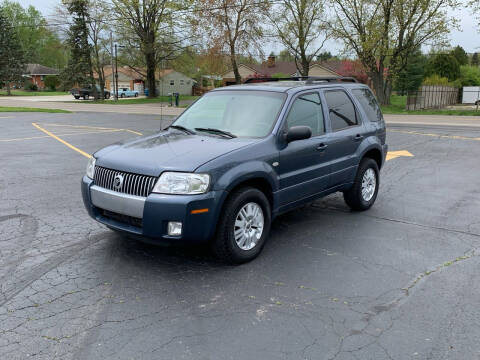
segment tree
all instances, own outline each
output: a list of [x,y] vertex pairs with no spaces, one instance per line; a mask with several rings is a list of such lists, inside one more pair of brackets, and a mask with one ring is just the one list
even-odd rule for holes
[[[278,3],[273,5],[271,9],[267,9],[266,15],[270,20],[271,25],[275,31],[276,36],[294,57],[297,69],[302,76],[308,76],[311,62],[317,57],[328,37],[326,31],[323,0],[283,0]],[[323,40],[320,40],[320,34],[324,34]]]
[[349,60],[347,59],[342,61],[340,66],[337,72],[342,76],[349,77],[353,77],[362,83],[367,84],[368,82],[368,76],[363,65],[362,65],[360,61],[356,60]]
[[57,76],[55,75],[50,75],[46,76],[44,83],[46,87],[52,91],[55,91],[58,85],[59,87],[60,83],[60,82]]
[[[182,39],[178,37],[178,24],[179,18],[173,16],[174,10],[181,6],[182,2],[174,2],[171,0],[112,0],[113,6],[112,11],[119,18],[117,26],[117,30],[120,41],[125,45],[126,52],[123,56],[134,61],[136,66],[140,61],[146,66],[146,76],[147,86],[149,90],[149,97],[156,97],[156,84],[155,75],[158,65],[163,61],[174,58],[183,48],[182,43]],[[126,64],[132,66],[131,62]]]
[[460,77],[460,65],[455,57],[451,54],[443,53],[437,54],[432,54],[426,65],[426,74],[430,76],[435,74],[443,77],[448,78],[449,81],[453,81]]
[[403,95],[408,92],[412,92],[418,90],[418,89],[422,83],[425,73],[425,68],[427,61],[426,56],[422,53],[420,49],[417,49],[410,57],[405,68],[401,70],[398,74],[395,79],[395,89]]
[[460,46],[456,46],[451,52],[451,53],[455,58],[461,67],[463,65],[468,65],[469,61],[469,59],[467,54],[464,49]]
[[10,87],[12,82],[20,81],[25,68],[24,61],[24,53],[18,38],[17,32],[13,25],[8,20],[7,16],[5,15],[4,8],[0,6],[0,83],[4,83],[7,88],[7,94],[11,95]]
[[70,45],[70,55],[67,66],[63,69],[60,76],[65,84],[82,86],[91,86],[95,99],[98,95],[96,90],[91,59],[91,48],[89,42],[89,30],[87,24],[89,20],[88,5],[88,0],[62,0],[67,10],[72,18],[69,26],[67,43]]
[[317,60],[320,61],[326,61],[333,58],[333,56],[330,51],[325,51],[327,52],[322,52],[317,56]]
[[480,68],[479,68],[475,66],[464,65],[460,67],[460,70],[459,85],[464,86],[480,86]]
[[57,34],[48,28],[48,23],[39,11],[33,6],[24,9],[19,3],[10,1],[4,1],[3,6],[5,14],[9,20],[16,28],[18,40],[24,51],[25,63],[39,63],[43,65],[58,68],[63,68],[67,62],[67,58],[64,44],[61,41]]
[[277,58],[279,61],[292,62],[295,60],[294,56],[287,50],[289,49],[284,49],[282,50],[281,50]]
[[434,45],[443,44],[450,28],[456,24],[456,20],[447,16],[447,10],[457,5],[457,0],[362,0],[358,1],[350,0],[332,0],[337,17],[331,24],[331,28],[335,37],[344,41],[347,51],[354,52],[365,67],[372,81],[377,97],[381,104],[389,104],[394,76],[407,66],[409,57],[423,44],[428,43]]
[[474,66],[478,66],[480,65],[480,61],[479,56],[477,52],[475,52],[472,57],[471,60],[471,65]]
[[209,47],[216,47],[227,53],[230,59],[230,64],[235,76],[236,83],[241,83],[242,79],[238,69],[238,57],[241,53],[245,54],[255,49],[262,53],[262,45],[261,41],[263,34],[261,26],[263,18],[261,14],[263,8],[261,3],[257,0],[201,0],[199,3],[200,17],[198,24],[208,36]]

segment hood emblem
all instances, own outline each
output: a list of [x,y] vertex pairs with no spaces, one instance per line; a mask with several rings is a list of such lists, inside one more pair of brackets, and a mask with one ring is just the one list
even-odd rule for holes
[[124,179],[124,178],[121,174],[117,174],[114,179],[113,184],[113,189],[117,191],[120,191],[123,185]]

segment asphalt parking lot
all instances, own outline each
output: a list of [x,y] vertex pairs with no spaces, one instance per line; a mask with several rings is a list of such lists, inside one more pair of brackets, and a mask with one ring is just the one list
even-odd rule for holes
[[80,179],[84,173],[88,154],[110,143],[155,131],[168,124],[168,118],[161,123],[159,116],[104,113],[49,114],[45,113],[0,113],[0,359],[382,359],[480,359],[480,293],[478,248],[480,244],[480,126],[390,123],[388,127],[390,158],[382,170],[380,192],[373,208],[363,213],[351,213],[338,193],[277,218],[273,225],[271,237],[260,257],[253,262],[235,267],[221,265],[202,248],[171,248],[150,246],[123,238],[90,219],[83,207],[80,192]]

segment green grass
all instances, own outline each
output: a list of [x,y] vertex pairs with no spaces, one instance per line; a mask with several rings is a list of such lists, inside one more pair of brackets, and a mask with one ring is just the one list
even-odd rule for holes
[[[138,104],[155,103],[170,103],[170,96],[162,96],[155,98],[137,98],[119,99],[119,101],[113,101],[109,100],[107,101],[97,100],[87,103],[93,103],[97,104],[100,103],[104,103],[120,105]],[[180,95],[179,101],[191,100],[195,100],[199,98],[198,96]]]
[[458,110],[438,109],[416,110],[406,110],[406,104],[407,96],[393,95],[391,97],[391,105],[382,105],[381,107],[383,114],[391,114],[414,115],[446,115],[469,116],[480,116],[480,111],[472,110]]
[[[13,96],[49,96],[68,95],[69,93],[70,92],[52,91],[36,91],[16,90],[11,90],[12,97]],[[7,91],[5,90],[0,90],[0,96],[7,96]]]
[[71,113],[70,111],[58,109],[37,108],[19,107],[6,107],[0,106],[0,113],[3,112],[34,112],[55,113]]

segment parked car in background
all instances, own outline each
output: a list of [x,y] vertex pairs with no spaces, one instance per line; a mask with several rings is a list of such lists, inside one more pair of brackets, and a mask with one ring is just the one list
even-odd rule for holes
[[[72,88],[70,91],[76,100],[77,99],[83,98],[84,100],[88,100],[89,98],[94,96],[93,88],[90,86],[83,88]],[[110,97],[110,93],[108,90],[104,89],[104,99],[109,99]],[[97,94],[96,98],[99,98],[98,94],[102,93],[101,92],[100,86],[96,85]]]
[[118,97],[122,98],[129,97],[138,97],[138,91],[127,89],[129,88],[119,88],[118,91]]
[[321,197],[338,191],[342,192],[346,203],[354,211],[368,210],[375,203],[380,183],[380,174],[387,152],[385,123],[379,106],[370,88],[350,78],[299,78],[283,81],[276,79],[260,84],[248,84],[218,88],[207,93],[180,115],[170,127],[158,133],[109,146],[96,152],[90,159],[81,186],[85,206],[90,216],[114,230],[139,236],[152,242],[209,242],[220,258],[231,263],[242,263],[253,259],[260,253],[268,236],[272,218]]

